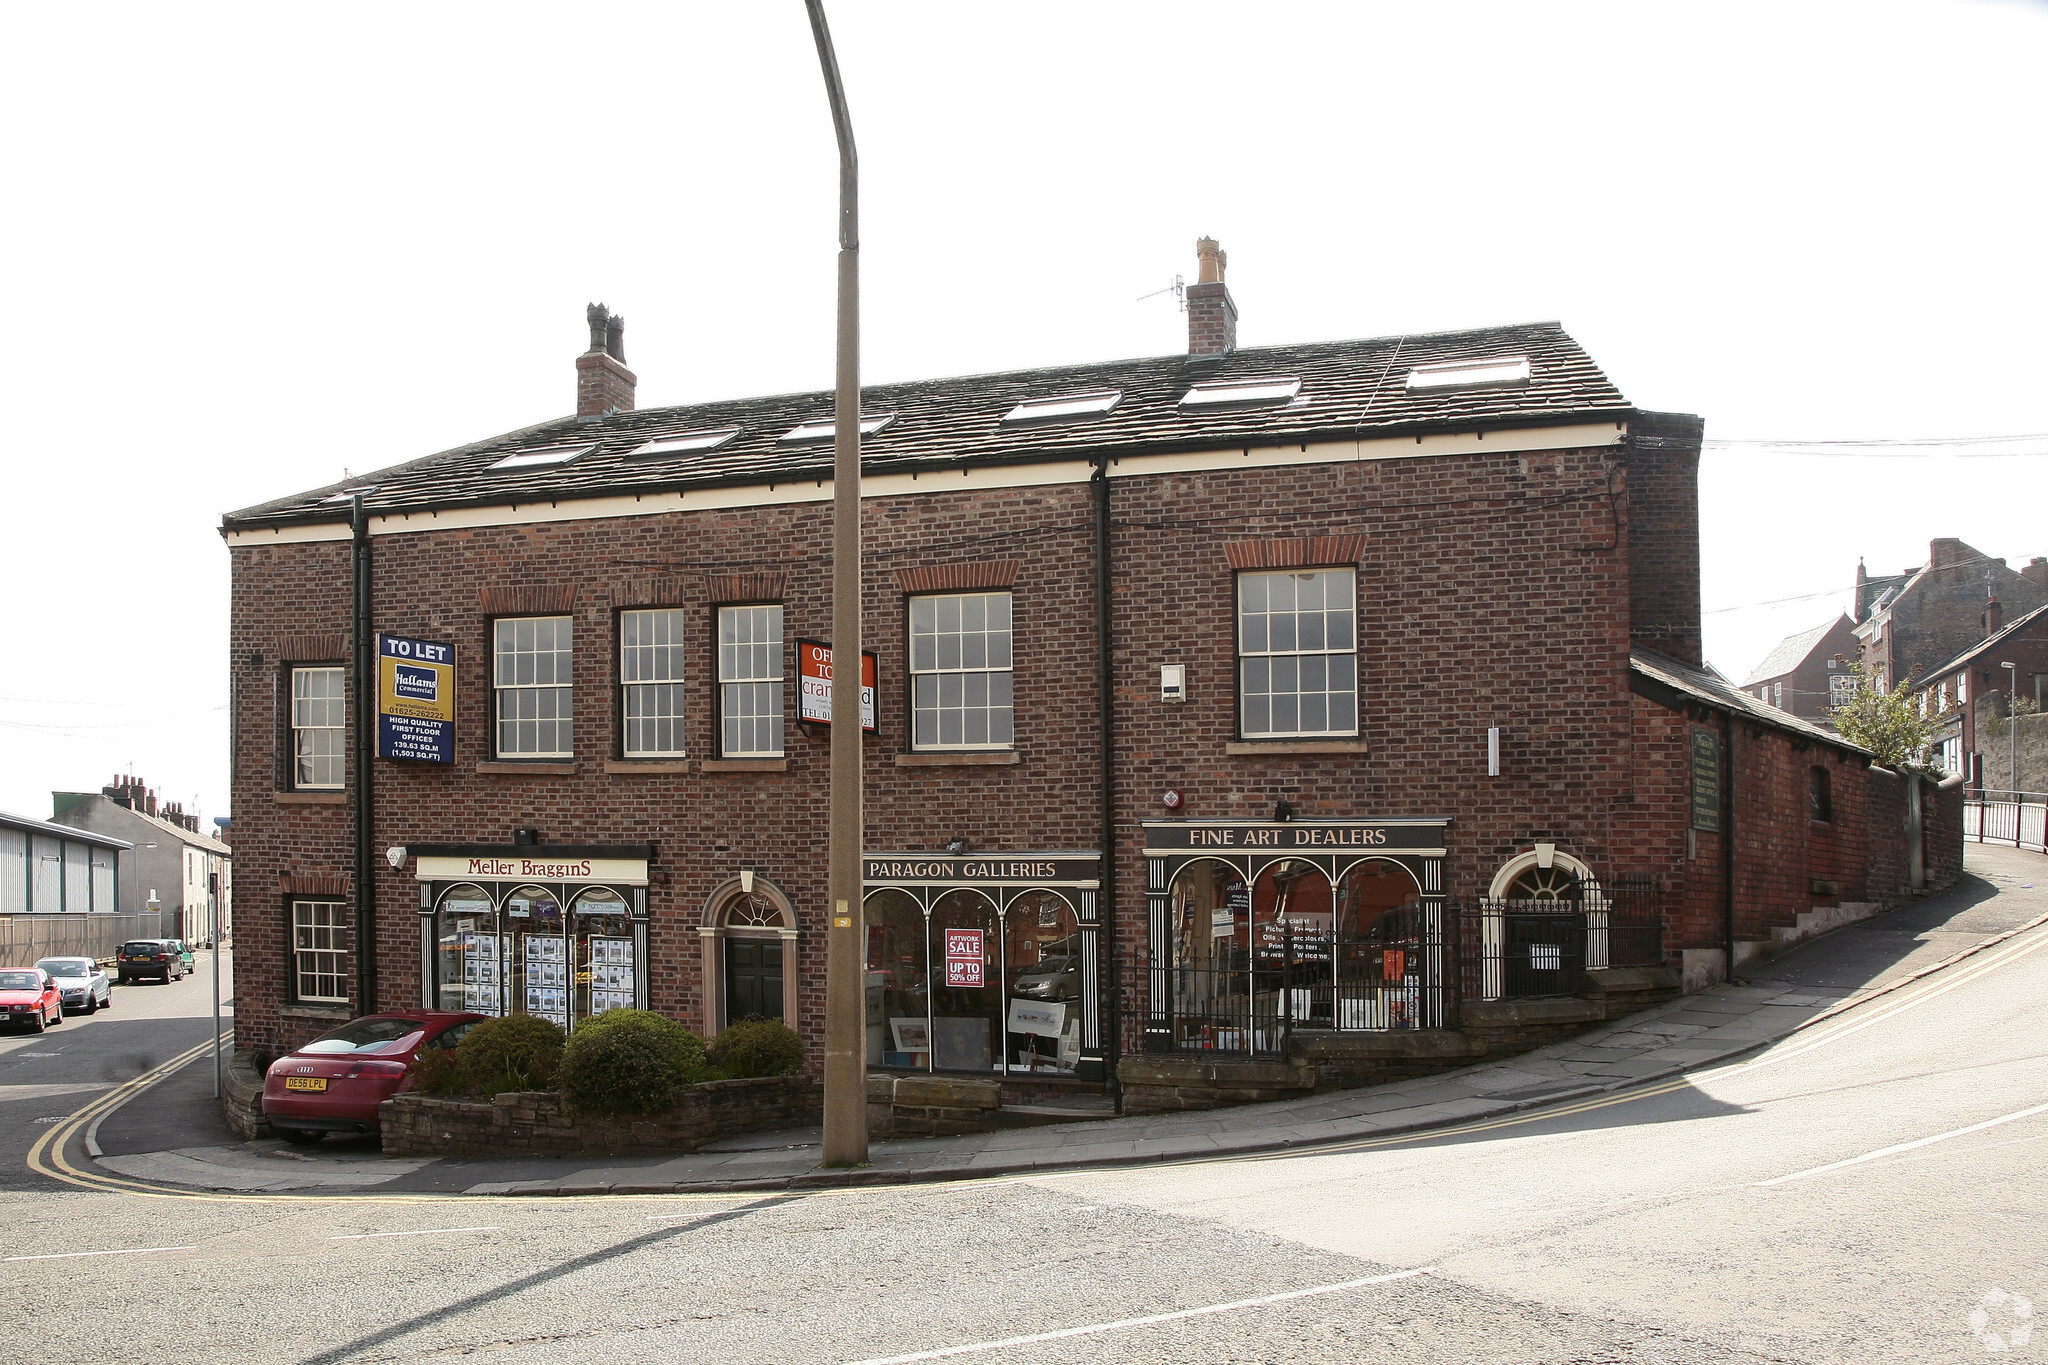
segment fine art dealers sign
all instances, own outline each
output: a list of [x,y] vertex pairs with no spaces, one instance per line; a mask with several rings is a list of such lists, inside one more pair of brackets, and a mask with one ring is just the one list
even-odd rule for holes
[[1178,852],[1407,853],[1442,856],[1445,820],[1340,821],[1297,820],[1289,822],[1210,822],[1154,823],[1146,825],[1147,852],[1154,855]]
[[644,886],[648,881],[648,863],[642,859],[615,859],[537,854],[533,856],[420,856],[416,861],[416,878],[421,881],[517,881],[590,883],[607,885]]
[[382,634],[377,637],[378,666],[377,757],[445,763],[454,763],[455,695],[455,651],[453,645]]

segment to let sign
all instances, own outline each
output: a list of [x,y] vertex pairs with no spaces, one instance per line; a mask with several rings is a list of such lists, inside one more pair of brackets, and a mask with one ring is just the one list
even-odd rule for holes
[[944,931],[946,983],[947,987],[979,988],[986,985],[985,972],[984,931],[973,929],[948,929]]
[[[832,719],[833,671],[833,648],[821,642],[801,639],[797,642],[799,661],[799,721],[807,723],[830,724]],[[872,732],[876,729],[875,710],[877,655],[863,650],[861,657],[861,723],[863,731]]]
[[377,757],[453,764],[454,758],[455,702],[455,648],[449,644],[378,634]]

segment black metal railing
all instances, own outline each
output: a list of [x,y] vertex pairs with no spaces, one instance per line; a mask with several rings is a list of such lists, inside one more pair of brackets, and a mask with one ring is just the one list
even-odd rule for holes
[[1201,961],[1151,962],[1152,999],[1145,1030],[1146,1049],[1157,1052],[1209,1052],[1255,1056],[1281,1053],[1290,1034],[1301,1029],[1373,1032],[1449,1027],[1455,1023],[1455,946],[1444,933],[1452,915],[1415,908],[1385,912],[1361,935],[1332,935],[1318,926],[1281,920],[1251,926],[1248,942],[1215,943],[1212,957]]
[[1539,899],[1485,899],[1459,910],[1460,986],[1463,998],[1493,1000],[1575,995],[1586,989],[1585,972],[1613,967],[1658,965],[1665,961],[1663,925],[1658,888],[1652,879],[1622,878],[1609,885],[1575,887],[1570,895]]

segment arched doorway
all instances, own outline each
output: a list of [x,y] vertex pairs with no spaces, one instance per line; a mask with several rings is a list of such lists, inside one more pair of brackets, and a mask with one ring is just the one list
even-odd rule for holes
[[793,908],[787,897],[767,879],[757,875],[746,879],[735,878],[716,889],[708,900],[700,936],[704,947],[705,1033],[708,1039],[737,1021],[750,1017],[776,1019],[794,1027],[797,1019],[797,929]]
[[1588,864],[1550,844],[1539,843],[1504,862],[1494,875],[1480,919],[1482,998],[1568,993],[1578,988],[1578,971],[1606,968],[1610,957],[1608,905],[1597,878]]

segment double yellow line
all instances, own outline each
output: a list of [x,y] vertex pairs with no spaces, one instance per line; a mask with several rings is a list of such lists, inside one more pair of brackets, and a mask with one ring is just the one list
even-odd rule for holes
[[[1897,1016],[2048,947],[2048,934],[2025,937],[2048,922],[2045,917],[2009,932],[2005,941],[1958,956],[1986,955],[1952,977],[1942,974],[1956,959],[1933,965],[1924,976],[1874,994],[1904,991],[1904,998],[1862,1019],[1844,1020],[1841,1015],[1873,1000],[1849,1000],[1774,1044],[1794,1043],[1783,1051],[1556,1105],[1542,1105],[1457,1125],[1308,1144],[1261,1152],[1188,1157],[1156,1164],[1164,1168],[1348,1153],[1485,1133],[1548,1122],[1654,1098],[1689,1088],[1708,1077],[1733,1077],[1802,1055]],[[428,1204],[477,1201],[472,1195],[312,1194],[206,1192],[154,1184],[79,1169],[69,1161],[65,1148],[96,1120],[212,1049],[209,1041],[180,1054],[103,1095],[46,1132],[31,1149],[27,1163],[32,1170],[68,1184],[99,1191],[216,1202]],[[1089,1170],[1004,1173],[976,1180],[862,1185],[787,1191],[794,1197],[871,1194],[905,1190],[933,1191],[1015,1183],[1089,1173]],[[634,1201],[689,1202],[723,1201],[752,1196],[755,1192],[619,1196]],[[522,1204],[553,1202],[549,1196],[516,1196]],[[1120,1168],[1103,1166],[1092,1173],[1105,1173]],[[1801,1040],[1805,1028],[1819,1031]]]

